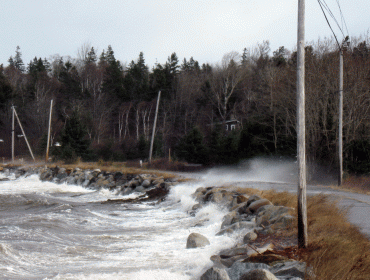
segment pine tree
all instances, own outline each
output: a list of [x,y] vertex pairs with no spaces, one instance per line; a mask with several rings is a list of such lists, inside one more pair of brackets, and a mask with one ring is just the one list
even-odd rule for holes
[[71,117],[66,120],[65,127],[62,132],[61,136],[62,148],[61,154],[61,158],[67,161],[71,160],[74,161],[78,156],[85,160],[89,160],[91,156],[91,151],[89,150],[90,142],[87,136],[87,132],[85,128],[81,122],[79,114],[77,111],[73,111]]
[[92,63],[96,63],[97,59],[97,56],[96,56],[94,48],[92,47],[90,51],[89,51],[87,55],[86,64]]
[[10,56],[10,58],[8,60],[9,66],[14,66],[14,61],[12,56]]
[[207,149],[203,142],[204,137],[198,127],[194,127],[189,133],[182,138],[176,148],[175,152],[177,156],[181,159],[185,160],[192,163],[199,163],[204,164],[208,163],[208,156]]
[[18,45],[16,49],[16,54],[14,58],[14,65],[16,68],[22,72],[26,71],[25,70],[24,64],[22,59],[21,57],[22,55],[20,51],[20,47]]

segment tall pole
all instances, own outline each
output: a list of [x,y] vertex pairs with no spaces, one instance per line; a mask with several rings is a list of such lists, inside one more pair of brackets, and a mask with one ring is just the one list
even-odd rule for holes
[[31,155],[34,161],[35,161],[35,159],[32,151],[28,141],[25,133],[22,126],[17,114],[14,107],[13,108],[13,109],[15,116],[16,117],[20,127],[23,135],[25,139],[27,145],[29,149]]
[[12,163],[14,163],[14,135],[15,137],[14,132],[15,134],[14,129],[15,129],[14,122],[14,105],[12,105]]
[[339,116],[339,125],[338,146],[339,166],[339,170],[338,185],[340,186],[342,185],[343,175],[343,48],[341,47],[339,51],[340,58],[339,63]]
[[308,244],[307,229],[307,217],[306,194],[306,170],[305,139],[305,25],[305,4],[304,0],[298,0],[298,29],[297,52],[297,145],[298,167],[298,173],[299,177],[298,186],[298,248],[306,248]]
[[151,163],[153,148],[154,139],[156,126],[158,112],[159,104],[160,99],[161,91],[159,91],[157,100],[156,109],[155,118],[153,128],[151,142],[149,156],[149,163]]
[[49,120],[47,142],[46,157],[45,161],[48,162],[49,156],[49,145],[50,141],[51,125],[52,109],[53,104],[53,100],[51,100],[50,111]]

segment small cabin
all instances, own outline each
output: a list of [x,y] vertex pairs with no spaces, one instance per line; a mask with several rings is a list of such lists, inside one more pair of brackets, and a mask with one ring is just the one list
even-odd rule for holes
[[239,130],[241,125],[240,122],[241,121],[236,120],[233,115],[231,115],[229,120],[228,120],[224,122],[217,122],[212,125],[218,124],[219,125],[224,125],[224,128],[226,132],[230,132],[234,130]]
[[228,131],[238,130],[240,126],[240,122],[238,120],[234,119],[231,119],[225,122],[225,130]]

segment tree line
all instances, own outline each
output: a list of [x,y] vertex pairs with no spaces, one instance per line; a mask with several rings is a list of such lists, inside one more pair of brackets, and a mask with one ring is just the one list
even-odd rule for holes
[[[61,142],[61,147],[53,146],[53,155],[66,160],[80,157],[84,160],[108,160],[121,161],[148,157],[149,143],[153,125],[157,95],[161,90],[161,97],[154,148],[154,157],[169,157],[194,163],[213,164],[232,163],[258,155],[283,155],[291,157],[296,156],[296,71],[297,55],[295,50],[289,50],[283,46],[271,52],[269,41],[265,41],[250,48],[245,48],[241,53],[231,52],[224,55],[218,64],[201,64],[192,57],[181,60],[173,52],[164,63],[156,63],[150,70],[141,51],[137,59],[127,64],[117,60],[110,45],[98,55],[94,48],[86,44],[79,49],[77,58],[54,56],[48,59],[36,57],[26,65],[22,62],[21,48],[16,48],[15,55],[10,57],[7,65],[0,65],[0,132],[4,142],[0,148],[5,157],[10,157],[11,129],[11,104],[15,106],[25,129],[29,141],[40,157],[45,153],[46,138],[50,100],[54,100],[52,127],[52,143]],[[323,164],[333,168],[337,166],[338,121],[338,90],[339,58],[338,47],[335,40],[328,38],[307,44],[306,49],[306,103],[307,155],[308,161]],[[350,46],[344,50],[344,166],[347,171],[361,174],[370,172],[370,125],[369,121],[370,97],[370,37],[352,38]],[[225,130],[227,122],[232,119],[237,123],[236,130]],[[17,154],[26,154],[26,147],[18,140]]]

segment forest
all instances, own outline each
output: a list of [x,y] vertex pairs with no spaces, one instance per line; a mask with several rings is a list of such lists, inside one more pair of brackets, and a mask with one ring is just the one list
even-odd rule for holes
[[[170,54],[164,63],[156,63],[150,70],[145,61],[144,54],[140,52],[137,59],[127,63],[117,60],[110,45],[98,55],[90,44],[81,45],[76,58],[53,56],[47,59],[36,57],[27,64],[23,63],[21,50],[18,46],[6,65],[0,64],[0,138],[4,139],[0,144],[1,157],[9,159],[11,154],[12,109],[14,104],[31,147],[39,158],[44,158],[48,128],[50,103],[53,99],[51,150],[53,158],[68,161],[82,160],[87,161],[122,161],[148,158],[151,135],[153,127],[158,93],[161,92],[153,153],[153,158],[163,158],[207,165],[230,164],[253,157],[266,155],[296,157],[296,51],[281,47],[272,51],[268,40],[239,52],[233,51],[224,55],[218,64],[201,64],[192,57],[180,60],[175,53]],[[306,127],[307,161],[320,164],[335,170],[338,164],[338,121],[339,51],[337,42],[331,37],[306,44]],[[369,120],[370,98],[370,36],[351,38],[350,44],[344,51],[344,106],[343,123],[344,167],[346,172],[357,174],[366,174],[370,172],[370,124]],[[16,158],[30,157],[19,126],[16,124]]]

